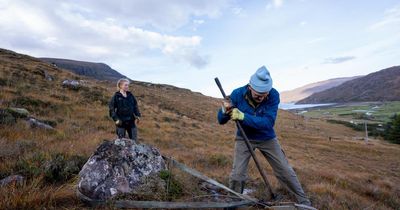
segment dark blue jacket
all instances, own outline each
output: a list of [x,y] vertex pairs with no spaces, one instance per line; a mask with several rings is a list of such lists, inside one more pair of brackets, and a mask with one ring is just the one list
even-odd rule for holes
[[[267,99],[257,106],[257,108],[253,108],[249,103],[245,97],[248,90],[247,85],[236,89],[231,93],[230,97],[232,105],[237,108],[245,114],[244,120],[240,122],[246,134],[250,140],[269,140],[274,139],[276,135],[273,127],[277,116],[278,106],[280,102],[278,90],[272,88],[269,94]],[[230,116],[222,113],[222,108],[218,112],[218,120],[220,124],[225,124],[230,120]],[[238,139],[243,139],[241,133],[238,129],[236,134]]]
[[137,101],[133,94],[131,92],[127,91],[127,97],[124,97],[118,90],[113,96],[110,101],[109,104],[109,114],[111,118],[115,121],[120,120],[124,122],[129,121],[134,121],[135,117],[141,117],[141,114],[139,110]]

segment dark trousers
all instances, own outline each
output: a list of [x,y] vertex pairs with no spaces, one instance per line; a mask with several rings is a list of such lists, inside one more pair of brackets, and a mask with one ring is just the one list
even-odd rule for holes
[[120,138],[125,138],[127,131],[129,139],[135,140],[136,142],[137,138],[137,128],[134,122],[128,121],[127,122],[123,122],[121,126],[116,126],[116,133],[119,139]]

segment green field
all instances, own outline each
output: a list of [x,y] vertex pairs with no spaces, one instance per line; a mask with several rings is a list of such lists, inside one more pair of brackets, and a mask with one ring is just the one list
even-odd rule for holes
[[396,114],[400,114],[400,101],[396,101],[394,102],[364,102],[356,103],[338,104],[331,106],[313,108],[309,108],[300,110],[296,110],[297,113],[306,117],[328,119],[352,122],[358,123],[361,122],[365,122],[377,124],[383,124],[388,122],[392,116]]

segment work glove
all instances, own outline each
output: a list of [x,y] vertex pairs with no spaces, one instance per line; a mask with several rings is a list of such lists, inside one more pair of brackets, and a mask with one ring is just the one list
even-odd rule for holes
[[122,121],[120,120],[116,120],[115,123],[117,126],[121,126],[122,125]]
[[243,114],[245,113],[241,112],[238,108],[233,108],[230,114],[231,118],[231,120],[240,120],[240,121],[244,120],[245,115]]

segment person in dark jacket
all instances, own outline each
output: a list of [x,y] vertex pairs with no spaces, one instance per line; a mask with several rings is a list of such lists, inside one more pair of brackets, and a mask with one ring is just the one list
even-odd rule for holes
[[109,113],[110,117],[114,120],[116,127],[116,133],[119,138],[125,138],[126,132],[128,133],[128,137],[133,140],[137,141],[137,125],[140,121],[141,114],[139,110],[137,101],[135,97],[129,90],[129,83],[130,83],[128,79],[119,79],[117,85],[118,91],[114,94],[109,103]]
[[[239,121],[248,137],[253,148],[260,150],[271,166],[277,179],[294,195],[299,203],[310,206],[311,202],[304,192],[295,172],[289,163],[281,147],[274,131],[274,127],[280,101],[278,91],[272,87],[272,79],[268,70],[263,66],[251,76],[249,84],[234,90],[230,96],[230,100],[224,100],[222,108],[218,112],[218,120],[220,124],[225,124],[230,120]],[[236,134],[235,151],[234,156],[233,167],[229,179],[230,188],[242,194],[247,177],[247,171],[248,165],[251,155],[244,141],[242,133],[238,130]]]

